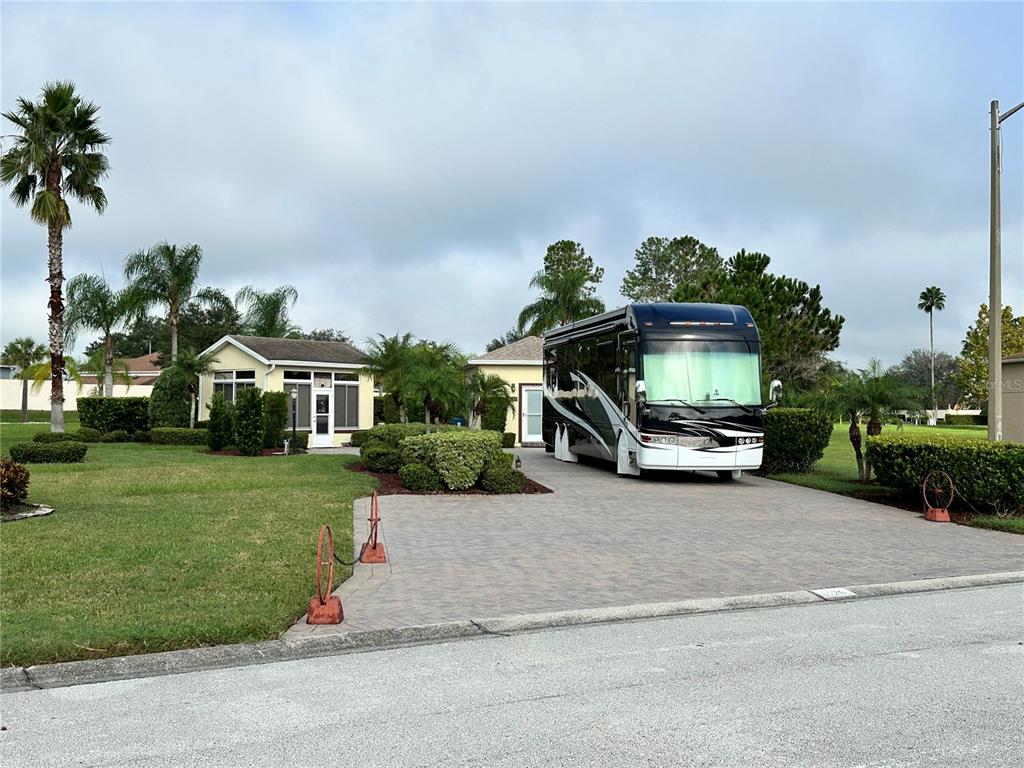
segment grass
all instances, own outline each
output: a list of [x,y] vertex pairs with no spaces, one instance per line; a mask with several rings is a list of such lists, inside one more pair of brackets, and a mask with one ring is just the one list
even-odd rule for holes
[[[813,471],[805,474],[795,473],[783,473],[770,476],[774,479],[839,494],[886,503],[895,503],[900,501],[892,488],[876,484],[866,485],[858,481],[856,460],[848,434],[848,424],[835,424],[829,444]],[[940,433],[945,436],[952,434],[964,438],[986,438],[986,426],[921,426],[905,425],[903,429],[905,433]],[[1024,519],[989,516],[973,516],[969,524],[973,526],[1024,534]],[[891,425],[885,425],[882,434],[892,434],[896,428]],[[862,438],[866,439],[866,427],[862,425]]]
[[[31,465],[30,500],[56,508],[52,516],[4,524],[0,541],[0,625],[2,629],[0,663],[24,665],[274,638],[304,613],[312,589],[316,532],[322,523],[331,524],[339,553],[351,553],[353,499],[369,493],[375,485],[371,476],[343,471],[343,465],[356,457],[311,455],[258,458],[211,456],[193,447],[91,443],[85,463],[74,465]],[[39,425],[3,425],[0,431],[2,449],[39,431]],[[348,577],[349,569],[338,568],[338,580]]]
[[[35,428],[33,432],[48,428],[50,421],[50,411],[28,410],[28,421]],[[0,413],[0,424],[21,424],[21,409],[2,409]],[[65,427],[69,430],[77,429],[79,424],[77,411],[67,411],[65,415]]]

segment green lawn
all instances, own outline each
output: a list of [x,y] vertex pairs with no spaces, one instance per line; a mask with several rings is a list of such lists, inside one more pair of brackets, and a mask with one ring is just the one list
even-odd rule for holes
[[[303,613],[312,591],[316,533],[322,523],[332,525],[339,554],[351,553],[351,500],[369,493],[376,483],[370,476],[344,471],[347,456],[310,456],[250,458],[207,455],[192,447],[91,443],[85,463],[74,465],[31,465],[30,501],[52,505],[57,511],[49,517],[4,523],[0,537],[0,664],[41,663],[274,638]],[[30,437],[41,425],[0,425],[0,448]],[[338,581],[348,577],[347,569],[338,568]]]
[[[822,459],[817,463],[813,471],[805,474],[787,473],[772,475],[773,479],[826,491],[877,501],[890,501],[894,495],[893,489],[876,484],[864,485],[857,480],[856,460],[848,434],[848,424],[836,424]],[[935,427],[921,426],[903,426],[906,433],[924,433],[935,432],[945,435],[953,434],[967,438],[986,438],[986,426]],[[989,516],[974,516],[969,523],[973,526],[1024,534],[1024,519]],[[888,425],[883,428],[883,434],[895,433],[896,427]],[[866,438],[866,430],[862,424],[862,437]]]
[[[50,421],[50,411],[28,410],[28,419],[34,428],[33,432],[47,429]],[[21,422],[21,409],[14,410],[4,409],[0,411],[0,424],[17,424]],[[65,428],[70,431],[77,430],[79,424],[77,411],[70,411],[65,413]]]

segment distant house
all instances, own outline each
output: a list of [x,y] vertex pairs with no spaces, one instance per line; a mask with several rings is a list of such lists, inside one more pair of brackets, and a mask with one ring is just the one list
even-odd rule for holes
[[17,365],[0,364],[0,380],[11,380],[16,378],[20,370]]
[[[150,386],[154,384],[159,375],[161,370],[158,363],[159,353],[152,353],[141,357],[126,358],[121,361],[128,370],[129,383],[129,390],[126,394],[130,395],[135,394],[130,391],[131,386]],[[102,385],[103,374],[90,372],[82,375],[82,385]],[[123,380],[116,378],[115,383],[124,384]]]
[[[350,443],[352,432],[373,426],[373,380],[365,371],[366,354],[350,344],[341,342],[228,335],[219,340],[203,352],[214,355],[213,372],[200,378],[201,419],[208,419],[210,398],[218,392],[231,403],[242,388],[257,387],[264,390],[291,393],[297,430],[310,433],[309,447],[332,447]],[[292,428],[290,409],[288,427]]]
[[1024,443],[1024,356],[1015,356],[1002,359],[1003,401],[1003,440]]
[[543,340],[538,336],[529,336],[468,361],[465,369],[468,376],[476,372],[498,376],[511,385],[514,402],[507,413],[505,431],[515,433],[517,444],[527,446],[544,444],[541,432],[543,393]]

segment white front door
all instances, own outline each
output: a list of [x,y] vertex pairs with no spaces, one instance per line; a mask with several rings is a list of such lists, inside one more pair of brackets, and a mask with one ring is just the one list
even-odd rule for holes
[[310,446],[316,448],[333,447],[333,425],[334,417],[333,410],[334,406],[333,389],[314,389],[312,390],[313,404],[313,420]]
[[543,440],[542,431],[543,385],[524,385],[521,389],[520,418],[520,440],[522,444],[539,443]]

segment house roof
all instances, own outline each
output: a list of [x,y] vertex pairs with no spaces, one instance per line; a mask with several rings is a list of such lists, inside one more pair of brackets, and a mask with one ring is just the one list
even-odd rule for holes
[[158,364],[159,353],[153,353],[143,356],[123,359],[123,362],[129,371],[133,373],[156,372],[157,374],[161,370]]
[[232,343],[268,361],[279,362],[297,362],[335,364],[363,364],[366,360],[366,353],[346,342],[318,341],[299,339],[273,338],[239,335],[228,335],[210,349],[219,348],[222,342]]
[[494,350],[469,361],[468,365],[510,365],[515,364],[528,365],[533,364],[540,365],[543,361],[543,340],[538,336],[529,336]]

